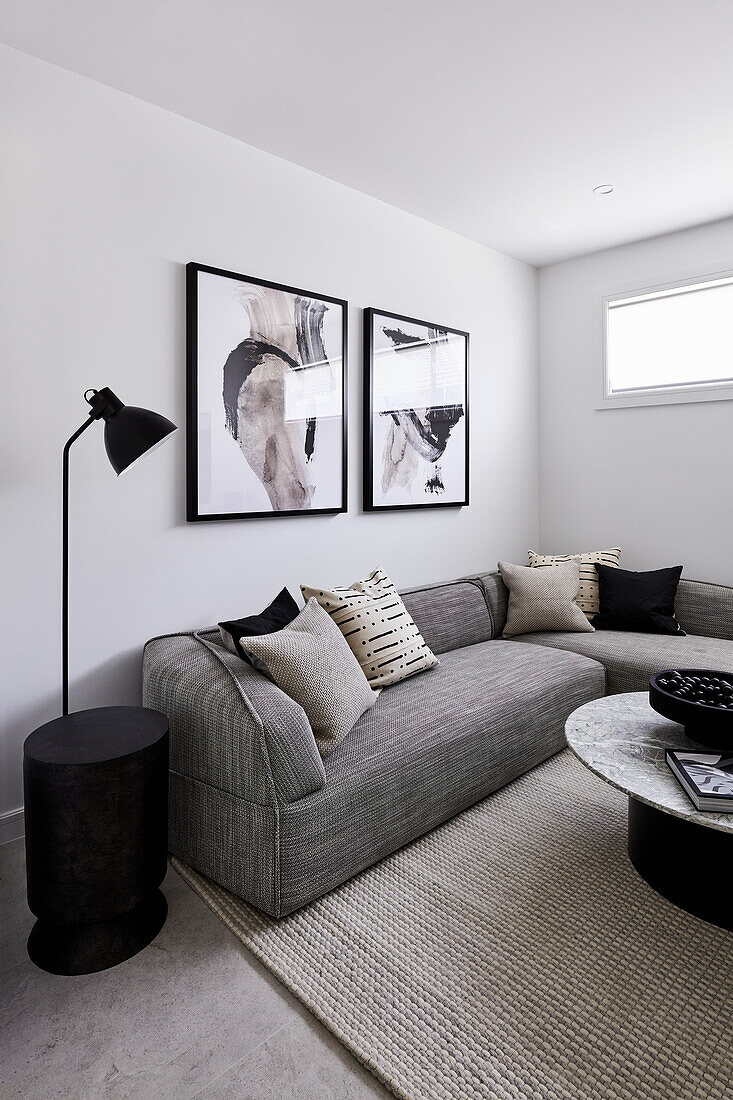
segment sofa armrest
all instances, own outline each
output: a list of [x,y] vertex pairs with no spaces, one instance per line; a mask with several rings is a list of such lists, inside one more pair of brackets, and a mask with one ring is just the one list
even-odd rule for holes
[[733,640],[733,587],[681,578],[678,588],[675,603],[675,613],[680,624],[687,634]]
[[167,715],[170,727],[170,769],[180,774],[261,806],[272,806],[295,801],[322,788],[326,774],[308,721],[302,708],[262,674],[229,652],[194,633],[152,639],[145,647],[143,665],[143,703]]

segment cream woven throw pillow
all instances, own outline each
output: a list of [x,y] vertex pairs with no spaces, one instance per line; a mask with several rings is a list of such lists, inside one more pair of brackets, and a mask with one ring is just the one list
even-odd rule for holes
[[346,639],[371,686],[376,689],[388,686],[437,665],[438,661],[427,645],[390,579],[381,569],[377,569],[365,579],[355,582],[350,586],[338,587],[328,590],[300,586],[305,600],[313,598],[327,611]]
[[618,568],[622,551],[619,547],[607,550],[569,555],[542,555],[530,550],[528,554],[530,568],[554,566],[572,560],[577,560],[580,567],[580,586],[576,602],[590,621],[600,611],[598,575],[595,566],[598,563],[612,567]]
[[507,619],[503,634],[504,639],[527,633],[542,631],[594,632],[594,628],[576,602],[579,586],[579,562],[572,560],[549,569],[535,569],[499,561],[498,567],[509,592]]
[[275,683],[303,708],[313,731],[318,750],[323,757],[343,740],[363,713],[375,704],[378,697],[370,688],[359,665],[341,633],[315,599],[311,599],[300,613],[289,625],[272,634],[242,638],[240,644],[251,656],[264,664]]

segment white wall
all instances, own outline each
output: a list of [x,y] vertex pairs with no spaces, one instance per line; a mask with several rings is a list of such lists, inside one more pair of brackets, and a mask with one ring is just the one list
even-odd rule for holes
[[[495,567],[498,556],[520,559],[537,538],[537,471],[536,270],[199,125],[0,46],[0,137],[3,165],[0,294],[3,370],[1,454],[3,552],[1,573],[3,638],[0,749],[0,814],[21,805],[21,745],[28,732],[60,710],[60,459],[63,442],[86,417],[83,390],[109,384],[124,401],[157,409],[183,425],[185,412],[184,264],[193,260],[346,298],[350,301],[349,515],[186,525],[184,493],[185,432],[117,482],[105,459],[100,429],[92,427],[72,450],[71,709],[139,700],[142,643],[148,637],[259,610],[283,584],[348,582],[379,563],[403,586]],[[360,515],[361,308],[369,305],[470,330],[472,339],[471,506],[465,509],[406,514]]]
[[643,569],[682,564],[686,576],[733,584],[733,402],[726,401],[597,411],[602,365],[601,299],[604,295],[733,268],[733,223],[732,219],[555,264],[540,271],[540,511],[541,551],[548,552],[622,546],[622,567]]

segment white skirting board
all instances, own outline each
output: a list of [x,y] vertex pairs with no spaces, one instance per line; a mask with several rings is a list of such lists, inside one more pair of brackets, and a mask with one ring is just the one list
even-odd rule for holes
[[24,836],[24,815],[23,806],[17,809],[0,815],[0,845],[20,838]]

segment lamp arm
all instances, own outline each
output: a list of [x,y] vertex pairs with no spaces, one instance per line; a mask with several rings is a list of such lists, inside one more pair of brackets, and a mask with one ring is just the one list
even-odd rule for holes
[[98,417],[92,412],[89,417],[74,433],[67,441],[63,449],[62,468],[62,522],[63,526],[62,541],[62,711],[64,717],[68,714],[69,649],[69,632],[68,628],[69,612],[69,458],[70,447],[79,437]]

